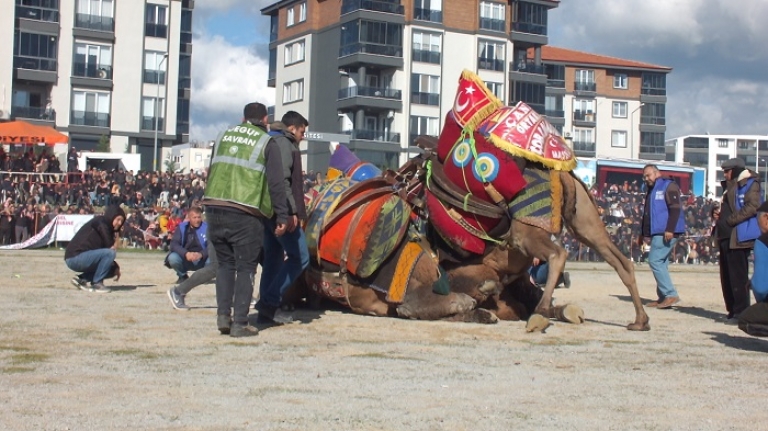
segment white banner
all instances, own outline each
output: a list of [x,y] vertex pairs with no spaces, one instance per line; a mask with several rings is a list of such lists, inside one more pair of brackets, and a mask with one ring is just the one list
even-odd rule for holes
[[23,242],[4,246],[0,246],[0,250],[14,250],[43,247],[57,241],[71,241],[75,234],[80,228],[94,217],[93,215],[59,215],[45,226],[39,233]]

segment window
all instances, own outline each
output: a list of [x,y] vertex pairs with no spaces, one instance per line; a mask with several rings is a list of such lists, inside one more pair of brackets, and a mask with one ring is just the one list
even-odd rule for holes
[[113,6],[113,0],[78,0],[76,6],[75,27],[84,28],[101,31],[114,31]]
[[728,139],[724,139],[718,138],[717,140],[718,148],[728,148],[729,146],[729,141]]
[[301,41],[286,45],[285,48],[285,54],[284,63],[286,66],[292,64],[305,60],[305,41],[301,39]]
[[306,2],[299,4],[299,22],[305,22],[307,18],[307,4]]
[[617,89],[627,89],[628,87],[628,79],[627,74],[620,73],[616,73],[615,75],[614,73],[613,83],[613,87]]
[[564,97],[561,95],[547,95],[545,101],[545,116],[553,118],[565,118],[563,104]]
[[498,98],[502,100],[504,99],[504,88],[503,83],[499,82],[490,82],[486,81],[485,83],[488,89]]
[[640,132],[640,154],[665,154],[664,132]]
[[195,162],[199,162],[198,163],[202,162],[202,154],[201,154],[197,153],[199,154],[195,154]]
[[642,83],[641,94],[654,95],[666,95],[666,74],[658,73],[652,73],[643,73],[642,78]]
[[596,88],[594,77],[594,70],[582,69],[577,69],[575,72],[575,82],[574,91],[585,91],[594,92]]
[[542,5],[530,3],[525,1],[517,1],[513,3],[513,20],[512,27],[514,31],[524,33],[547,35],[547,29],[548,7]]
[[439,34],[418,31],[414,31],[412,36],[413,42],[413,61],[424,62],[428,63],[439,64],[441,60],[441,35]]
[[54,36],[31,33],[17,32],[14,39],[14,67],[25,69],[52,71],[57,71],[57,44],[58,38]]
[[110,93],[106,92],[82,91],[74,90],[72,94],[72,114],[69,122],[74,125],[81,125],[103,127],[110,127]]
[[75,43],[75,52],[73,64],[73,76],[106,79],[112,79],[112,68],[111,64],[112,56],[112,47],[108,46],[80,43]]
[[166,74],[168,60],[163,61],[164,54],[166,53],[154,51],[145,51],[144,67],[143,82],[153,84],[165,83],[165,72]]
[[655,103],[645,102],[641,109],[641,113],[640,124],[648,124],[665,125],[665,103]]
[[574,119],[579,120],[585,120],[585,114],[594,114],[595,110],[595,100],[591,99],[574,99],[573,101]]
[[283,104],[291,103],[303,100],[304,94],[304,79],[297,80],[283,84]]
[[613,130],[611,137],[611,147],[626,148],[627,146],[627,131],[621,131]]
[[478,50],[479,54],[478,63],[478,69],[492,70],[497,71],[504,71],[504,60],[505,56],[504,49],[505,44],[501,42],[484,41],[480,40]]
[[409,142],[412,143],[417,135],[422,135],[439,136],[440,132],[439,123],[439,118],[435,117],[417,116],[410,116],[410,136],[411,138]]
[[496,31],[505,31],[506,14],[505,9],[505,4],[483,1],[480,4],[480,19],[479,28]]
[[154,97],[142,97],[142,117],[141,130],[153,130],[157,127],[158,130],[164,130],[164,122],[165,102],[163,98],[157,99]]
[[146,4],[145,29],[145,35],[150,37],[167,38],[167,8],[168,7],[154,4]]
[[59,22],[59,0],[16,0],[16,17],[25,19],[52,22]]
[[287,10],[286,26],[290,26],[294,25],[295,22],[294,17],[294,11],[293,7]]
[[442,0],[414,0],[414,19],[418,20],[436,22],[442,22]]
[[613,108],[612,112],[613,112],[612,116],[615,118],[627,118],[627,114],[628,104],[627,102],[613,102]]
[[527,104],[537,112],[544,115],[546,96],[546,85],[534,83],[515,81],[508,103],[513,104],[518,101],[521,101]]
[[595,153],[595,147],[594,134],[592,129],[583,129],[575,128],[573,134],[573,147],[574,151],[589,152]]
[[372,54],[398,57],[402,57],[403,45],[403,24],[381,22],[377,21],[359,20],[347,22],[342,28],[339,57],[343,57],[349,55],[361,52]]
[[412,74],[412,80],[411,84],[412,94],[411,101],[412,103],[436,106],[439,106],[440,81],[439,83],[440,77],[436,76],[420,74]]

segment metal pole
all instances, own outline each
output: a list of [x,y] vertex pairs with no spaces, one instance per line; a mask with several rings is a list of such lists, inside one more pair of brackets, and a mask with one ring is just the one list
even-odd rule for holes
[[644,103],[640,103],[638,107],[634,109],[630,115],[631,127],[630,134],[631,132],[630,139],[630,159],[634,159],[634,114],[646,104]]
[[[156,90],[156,94],[154,114],[154,129],[153,164],[153,172],[157,172],[157,150],[158,138],[159,108],[160,78],[161,67],[168,57],[168,55],[166,52],[161,60],[158,65],[158,71]],[[165,84],[165,75],[163,75]]]

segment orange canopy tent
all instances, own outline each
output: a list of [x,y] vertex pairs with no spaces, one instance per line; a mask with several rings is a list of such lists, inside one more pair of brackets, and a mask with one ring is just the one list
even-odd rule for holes
[[0,123],[0,144],[32,145],[41,144],[52,146],[59,143],[68,143],[68,136],[63,134],[48,126],[40,126],[22,121],[12,121],[8,122]]

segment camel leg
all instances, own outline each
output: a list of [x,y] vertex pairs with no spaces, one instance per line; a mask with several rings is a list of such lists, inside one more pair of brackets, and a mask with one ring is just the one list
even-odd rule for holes
[[[575,184],[576,198],[576,211],[572,214],[566,213],[566,221],[579,241],[596,250],[617,273],[629,292],[635,309],[636,315],[635,321],[627,326],[627,329],[645,331],[650,330],[649,319],[643,307],[638,290],[633,265],[618,249],[612,242],[595,206],[589,194],[582,184]],[[563,174],[563,180],[577,181],[573,176]]]

